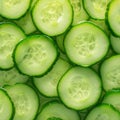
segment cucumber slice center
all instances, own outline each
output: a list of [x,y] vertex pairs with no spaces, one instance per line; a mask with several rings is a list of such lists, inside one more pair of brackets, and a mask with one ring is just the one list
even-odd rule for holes
[[26,111],[29,111],[30,107],[28,98],[23,94],[25,93],[21,94],[23,93],[19,93],[19,95],[13,95],[12,99],[13,99],[15,106],[17,114],[17,115],[21,115],[19,116],[26,114]]
[[42,13],[41,11],[42,15],[41,13],[41,19],[43,23],[48,23],[52,25],[57,25],[61,19],[63,12],[63,7],[61,3],[57,1],[53,1],[55,2],[50,2],[45,5],[45,7],[43,7],[42,11],[41,9]]
[[1,44],[0,45],[0,54],[2,55],[6,54],[8,56],[11,54],[14,48],[14,45],[17,43],[15,42],[17,38],[13,35],[6,32],[1,32],[0,35]]
[[118,66],[118,67],[114,69],[107,73],[107,76],[109,80],[109,83],[110,81],[112,85],[116,86],[120,86],[120,66]]
[[79,101],[83,101],[89,97],[89,90],[90,92],[89,87],[90,89],[89,84],[86,79],[80,76],[75,76],[77,77],[73,77],[71,81],[71,83],[69,89],[69,93],[72,97],[73,98],[75,99],[73,100]]
[[[28,49],[26,53],[23,58],[22,62],[23,62],[28,65],[39,64],[41,63],[41,65],[43,60],[44,62],[47,58],[47,57],[45,48],[42,44],[39,43],[35,44],[28,48]],[[33,61],[36,60],[36,63]]]
[[74,46],[76,50],[79,55],[80,56],[85,57],[89,56],[88,57],[92,55],[94,52],[95,46],[95,42],[96,40],[93,34],[91,33],[90,33],[84,32],[86,33],[81,33],[72,41],[74,42],[73,45]]

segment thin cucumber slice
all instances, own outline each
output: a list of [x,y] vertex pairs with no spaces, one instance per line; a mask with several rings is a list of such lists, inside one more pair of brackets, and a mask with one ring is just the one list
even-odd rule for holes
[[32,78],[34,79],[34,83],[36,87],[40,92],[41,93],[46,96],[49,97],[58,96],[57,91],[57,85],[60,79],[63,75],[71,66],[69,63],[64,60],[60,58],[56,61],[56,62],[51,71],[42,77],[37,78],[39,77],[34,78],[36,77]]
[[60,53],[60,58],[61,58],[70,63],[69,59],[68,59],[67,55],[61,52]]
[[104,61],[103,62],[101,65],[100,70],[100,72],[102,80],[104,90],[108,91],[109,90],[117,88],[120,88],[120,55],[115,55],[110,57]]
[[10,19],[15,19],[19,18],[25,14],[29,7],[31,2],[31,0],[0,0],[0,15]]
[[62,104],[58,102],[52,101],[53,102],[48,102],[43,108],[42,110],[38,115],[36,120],[80,120],[80,118],[77,112],[66,107]]
[[10,98],[6,92],[6,91],[0,88],[0,120],[12,120],[14,113],[14,107],[12,102]]
[[26,34],[30,34],[36,31],[37,31],[37,29],[33,22],[31,12],[33,8],[33,7],[38,0],[32,0],[31,3],[31,4],[28,11],[27,11],[25,15],[20,18],[16,20],[14,20],[15,23],[23,29]]
[[120,37],[113,36],[111,33],[110,38],[111,45],[113,49],[116,53],[120,54]]
[[2,87],[6,85],[12,85],[18,83],[26,83],[28,81],[29,77],[30,76],[27,76],[20,74],[16,68],[15,67],[13,68],[12,69],[3,71],[4,70],[0,70],[0,86]]
[[71,61],[72,62],[78,65],[84,66],[86,67],[96,63],[97,62],[98,62],[106,55],[109,48],[109,41],[108,37],[105,33],[104,31],[94,24],[93,24],[90,22],[83,22],[71,28],[66,35],[65,39],[64,40],[64,45],[66,53],[68,57]]
[[58,93],[60,98],[64,104],[70,108],[77,110],[82,110],[91,106],[95,104],[99,99],[101,95],[102,90],[102,86],[101,81],[99,77],[92,69],[88,68],[81,67],[79,66],[75,66],[77,67],[73,67],[66,72],[59,82],[58,87]]
[[110,28],[115,35],[120,37],[120,0],[112,0],[109,5],[108,8],[106,16],[107,21]]
[[63,43],[66,33],[66,32],[60,35],[56,36],[56,42],[60,50],[64,53],[65,53],[64,44],[63,45],[64,41]]
[[48,102],[54,101],[61,102],[59,98],[57,97],[47,97],[40,94],[39,98],[40,96],[40,101],[41,101],[38,114],[39,114],[44,107]]
[[0,26],[0,68],[3,69],[8,69],[13,67],[14,65],[13,59],[12,58],[12,54],[15,47],[18,42],[19,42],[27,36],[24,34],[24,33],[19,27],[12,23],[1,23]]
[[93,22],[93,24],[95,24],[100,27],[103,31],[107,33],[108,36],[110,36],[110,31],[108,26],[105,21],[106,20],[102,20],[90,19],[89,21]]
[[83,4],[85,9],[90,16],[95,19],[105,19],[105,15],[107,7],[107,6],[110,2],[112,0],[83,0]]
[[58,54],[58,52],[56,46],[54,42],[50,37],[43,35],[33,35],[28,37],[19,43],[16,47],[14,51],[13,58],[17,68],[18,68],[21,73],[31,76],[41,76],[50,70],[52,66],[55,62],[57,58]]
[[26,34],[29,34],[35,32],[37,30],[32,20],[31,14],[29,10],[24,16],[19,19],[15,20],[14,22],[23,29]]
[[111,106],[107,104],[102,104],[98,106],[96,106],[96,107],[91,110],[93,111],[90,111],[90,112],[87,116],[85,120],[119,120],[120,118],[120,113]]
[[104,96],[104,99],[103,97],[102,103],[104,103],[112,105],[120,112],[120,90],[118,89],[119,90],[115,89],[117,90],[112,90],[107,92]]
[[14,104],[15,108],[15,114],[13,120],[33,120],[35,117],[38,111],[39,105],[39,100],[38,96],[34,90],[35,89],[33,89],[27,85],[23,84],[15,84],[17,85],[5,86],[5,88],[7,92],[11,98]]
[[32,14],[33,19],[35,24],[39,30],[45,34],[52,36],[55,36],[61,34],[66,31],[71,24],[72,20],[72,14],[73,16],[72,9],[72,8],[69,2],[69,0],[42,0],[38,1],[33,9]]
[[88,19],[89,17],[85,10],[84,11],[83,5],[83,1],[81,0],[70,0],[70,2],[72,6],[74,15],[73,16],[73,20],[72,25],[76,25],[80,23],[80,22]]

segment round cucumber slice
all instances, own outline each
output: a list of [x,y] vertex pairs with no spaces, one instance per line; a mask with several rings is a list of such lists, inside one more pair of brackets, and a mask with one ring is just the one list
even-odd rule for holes
[[21,73],[31,76],[41,76],[50,70],[52,66],[55,62],[57,58],[58,54],[58,52],[53,40],[49,37],[44,35],[33,35],[28,37],[19,43],[16,47],[14,51],[13,58],[16,65],[16,66]]
[[73,13],[72,12],[72,8],[68,0],[41,0],[36,3],[34,8],[33,9],[32,14],[33,20],[38,29],[45,34],[52,36],[55,36],[61,34],[66,31],[72,22],[72,17]]
[[80,67],[81,66],[76,66],[67,71],[64,75],[59,82],[58,87],[58,93],[60,98],[64,104],[70,108],[77,110],[81,110],[89,107],[93,105],[97,102],[101,95],[102,87],[101,81],[99,77],[92,69],[88,68]]
[[11,120],[13,118],[14,112],[14,106],[9,96],[6,92],[6,91],[0,88],[0,120]]
[[120,118],[120,113],[111,106],[107,104],[102,104],[98,106],[94,108],[93,108],[87,116],[85,120],[119,120]]
[[60,103],[56,101],[51,101],[47,103],[46,102],[45,106],[43,106],[42,110],[38,115],[36,120],[80,120],[80,118],[77,112],[78,111],[75,111],[71,109],[68,108],[61,103]]
[[71,28],[68,32],[64,40],[64,45],[66,53],[68,57],[71,61],[72,62],[78,65],[80,65],[86,67],[91,65],[94,64],[99,61],[105,56],[108,51],[109,47],[109,40],[107,35],[99,27],[95,25],[90,22],[83,22]]
[[0,26],[0,68],[3,69],[9,69],[13,67],[14,65],[14,63],[12,57],[13,51],[17,43],[18,43],[23,39],[26,37],[25,33],[16,25],[12,23],[7,23],[7,22],[5,23],[1,23]]
[[37,93],[33,90],[35,89],[33,89],[27,85],[23,84],[15,84],[17,85],[6,86],[4,87],[8,94],[11,98],[15,107],[15,114],[13,120],[33,120],[35,118],[38,111],[39,105],[39,99]]

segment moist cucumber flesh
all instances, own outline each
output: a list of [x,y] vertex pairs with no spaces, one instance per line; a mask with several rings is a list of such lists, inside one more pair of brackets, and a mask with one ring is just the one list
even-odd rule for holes
[[80,118],[77,112],[78,111],[75,111],[71,109],[68,108],[62,104],[58,102],[54,101],[51,101],[47,103],[46,102],[45,106],[43,106],[42,110],[38,115],[36,120],[80,120]]
[[37,2],[34,7],[32,13],[33,20],[38,29],[45,34],[49,35],[50,36],[55,36],[61,34],[66,31],[71,24],[72,20],[72,14],[73,16],[72,9],[72,8],[68,0],[50,0],[52,1],[46,0],[41,0]]
[[11,120],[14,114],[14,107],[13,102],[12,102],[10,97],[9,96],[6,91],[0,88],[0,120]]
[[25,14],[28,9],[30,5],[31,0],[0,0],[0,15],[1,15],[6,18],[11,19],[15,19],[19,18]]
[[64,40],[64,45],[66,53],[68,57],[71,61],[72,62],[78,65],[80,65],[86,67],[90,66],[95,63],[98,62],[106,55],[109,48],[109,41],[108,37],[99,27],[94,24],[90,22],[83,22],[79,24],[75,26],[74,26],[70,29],[66,35],[65,39]]
[[57,85],[59,81],[64,74],[69,68],[70,70],[71,65],[69,63],[62,59],[60,57],[56,62],[51,70],[52,71],[50,71],[45,75],[42,77],[34,77],[33,80],[34,84],[36,87],[40,92],[41,93],[44,95],[48,97],[58,96],[57,89]]
[[45,35],[33,35],[28,37],[19,43],[14,50],[13,58],[16,65],[16,66],[21,73],[31,76],[41,76],[50,70],[52,66],[55,62],[58,56],[58,52],[55,44],[53,40],[49,37]]
[[112,0],[83,0],[83,4],[85,9],[90,16],[91,17],[95,19],[105,19],[105,15],[107,7],[107,6],[110,2]]
[[94,107],[90,112],[90,114],[89,112],[85,120],[119,120],[120,118],[120,113],[115,109],[111,106],[107,104],[101,104],[101,105]]
[[0,24],[0,42],[1,40],[0,45],[0,68],[3,69],[8,69],[13,67],[14,65],[13,59],[12,58],[12,54],[15,47],[18,42],[19,42],[26,37],[25,33],[16,25],[12,23],[8,22],[10,23],[4,23],[6,22]]
[[82,110],[91,106],[95,104],[98,100],[100,98],[102,89],[101,88],[101,82],[100,78],[93,70],[89,68],[85,68],[78,66],[74,67],[73,67],[67,71],[61,79],[58,84],[58,93],[60,98],[64,104],[70,108],[77,110]]
[[110,57],[104,61],[103,62],[100,67],[100,74],[102,79],[103,87],[105,91],[108,91],[112,89],[116,89],[120,88],[120,55],[115,55]]
[[120,1],[118,0],[112,0],[109,5],[108,8],[108,10],[106,16],[107,21],[110,28],[112,32],[115,36],[119,36],[120,38]]
[[15,84],[17,85],[6,86],[4,87],[8,94],[11,98],[15,107],[15,114],[13,120],[33,120],[35,117],[38,111],[39,105],[39,99],[37,94],[34,89],[28,86],[29,85],[21,84]]

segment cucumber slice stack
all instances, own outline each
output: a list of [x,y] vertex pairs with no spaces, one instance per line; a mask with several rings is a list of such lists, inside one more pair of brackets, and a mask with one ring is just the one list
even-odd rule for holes
[[0,0],[0,120],[120,120],[120,46],[120,0]]

